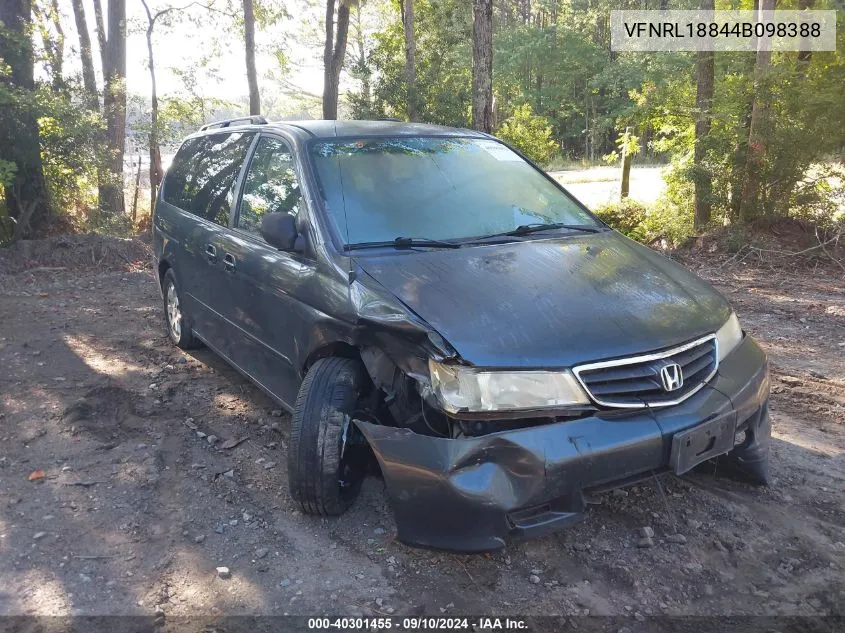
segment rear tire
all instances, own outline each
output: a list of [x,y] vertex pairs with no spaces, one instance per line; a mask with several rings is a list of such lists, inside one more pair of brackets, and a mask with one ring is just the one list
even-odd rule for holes
[[291,495],[305,513],[329,516],[342,514],[350,507],[358,495],[366,470],[366,443],[352,420],[352,415],[367,385],[364,369],[358,361],[345,358],[328,357],[318,360],[308,371],[298,393],[292,420],[292,433],[288,456],[288,476]]
[[165,321],[169,337],[176,346],[182,349],[191,349],[199,346],[199,342],[193,335],[191,318],[185,309],[173,269],[169,267],[164,276],[162,282],[162,292],[164,304]]

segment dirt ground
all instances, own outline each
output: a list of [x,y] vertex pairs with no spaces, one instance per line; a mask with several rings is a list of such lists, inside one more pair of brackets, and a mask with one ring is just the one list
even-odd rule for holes
[[[80,258],[80,266],[31,260],[24,271],[1,266],[0,301],[0,614],[166,614],[330,614],[357,615],[412,614],[629,615],[632,623],[657,614],[845,614],[845,283],[839,271],[771,271],[712,255],[708,267],[696,268],[732,301],[745,328],[763,344],[772,361],[773,487],[758,489],[709,474],[662,476],[635,487],[598,496],[583,522],[554,536],[512,545],[494,554],[465,556],[409,548],[399,543],[380,479],[368,479],[360,499],[345,516],[328,520],[301,515],[288,496],[285,463],[290,421],[275,404],[209,352],[182,353],[166,339],[158,288],[143,247],[133,244],[128,256]],[[653,547],[637,547],[642,527],[655,531]],[[219,578],[218,566],[230,569],[229,578]],[[66,248],[85,249],[84,241]]]

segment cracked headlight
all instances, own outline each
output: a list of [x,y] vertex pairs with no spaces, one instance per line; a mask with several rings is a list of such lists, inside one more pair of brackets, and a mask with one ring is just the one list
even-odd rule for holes
[[729,318],[723,326],[717,331],[716,336],[719,360],[720,362],[742,341],[743,333],[736,314],[732,312]]
[[534,370],[516,371],[485,371],[463,366],[442,364],[429,359],[429,365],[432,388],[442,408],[449,413],[542,409],[589,404],[589,399],[570,371],[538,371]]

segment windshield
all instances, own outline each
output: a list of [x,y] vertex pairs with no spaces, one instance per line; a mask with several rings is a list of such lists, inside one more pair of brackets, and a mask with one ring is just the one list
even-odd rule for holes
[[346,245],[393,241],[398,237],[426,238],[432,240],[458,240],[508,232],[526,224],[562,224],[600,226],[591,215],[517,154],[501,143],[489,139],[440,137],[377,138],[315,142],[311,154],[329,214]]

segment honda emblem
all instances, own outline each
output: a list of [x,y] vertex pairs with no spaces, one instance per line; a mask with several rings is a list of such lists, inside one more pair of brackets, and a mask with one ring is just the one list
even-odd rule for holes
[[671,363],[663,366],[660,370],[660,377],[664,391],[669,392],[676,391],[682,387],[684,381],[682,369],[680,365],[676,363]]

